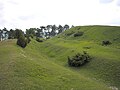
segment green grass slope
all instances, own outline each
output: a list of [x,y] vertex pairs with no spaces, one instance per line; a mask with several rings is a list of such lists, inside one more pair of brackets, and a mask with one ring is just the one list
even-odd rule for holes
[[[55,37],[40,44],[40,51],[50,59],[50,61],[52,61],[55,63],[60,65],[61,66],[74,72],[89,78],[96,81],[105,83],[106,84],[109,86],[114,86],[120,89],[120,27],[112,26],[79,26],[77,27],[71,28],[71,29],[66,31]],[[90,63],[88,63],[85,65],[79,68],[73,68],[68,66],[67,63],[67,56],[69,56],[73,55],[78,52],[83,52],[81,51],[86,51],[93,57]],[[112,42],[112,44],[108,46],[103,46],[101,45],[103,40],[108,40]],[[74,38],[74,33],[78,33],[76,32],[84,32],[83,36],[75,37]]]
[[[109,40],[113,42],[120,42],[120,27],[116,26],[79,26],[72,28],[69,30],[61,34],[60,36],[68,39],[72,39],[87,40],[98,41],[98,42],[102,40]],[[84,35],[79,38],[79,37],[74,38],[73,35],[73,34],[77,32],[84,32]],[[72,34],[69,34],[70,33]],[[66,35],[67,34],[69,35]]]
[[[39,43],[34,40],[32,40],[30,44],[24,49],[21,48],[16,45],[16,40],[9,40],[1,42],[0,43],[0,90],[112,90],[108,87],[110,86],[104,83],[90,77],[84,75],[87,70],[87,68],[91,67],[90,70],[93,66],[95,69],[93,62],[91,62],[91,66],[85,67],[86,68],[84,74],[79,73],[79,70],[82,70],[83,72],[84,66],[83,69],[78,69],[78,72],[75,71],[70,69],[66,64],[66,55],[68,55],[70,47],[67,47],[68,42],[64,45],[62,47],[60,43],[55,44],[56,41],[57,43],[57,40],[54,41],[54,43],[49,42]],[[58,64],[58,62],[60,62],[63,64]],[[55,55],[59,54],[58,57]],[[50,54],[45,54],[45,53],[49,53]],[[88,72],[92,72],[92,69],[91,71]],[[100,60],[95,60],[98,61]],[[93,72],[95,71],[94,69]]]

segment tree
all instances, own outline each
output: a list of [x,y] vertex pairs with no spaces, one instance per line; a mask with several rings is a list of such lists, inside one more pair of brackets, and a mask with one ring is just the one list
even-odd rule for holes
[[62,25],[59,25],[58,28],[58,34],[61,34],[59,33],[63,32],[64,29],[63,29]]
[[52,30],[52,25],[47,25],[46,27],[48,31],[49,33],[51,28]]
[[3,36],[4,40],[7,39],[8,39],[8,32],[7,28],[4,27],[2,31],[3,31]]
[[36,37],[42,37],[42,32],[43,34],[42,29],[37,28]]
[[12,29],[11,28],[9,32],[8,30],[8,39],[14,39],[15,37],[15,31]]
[[56,25],[53,25],[52,28],[52,30],[50,34],[51,36],[55,36],[56,34],[56,27],[57,29]]
[[25,33],[21,30],[20,29],[16,29],[15,32],[15,38],[17,38],[17,39]]
[[26,36],[30,36],[31,37],[36,36],[35,30],[36,31],[38,30],[35,28],[29,28],[31,29],[26,29]]
[[69,29],[69,25],[66,24],[64,27],[64,31],[65,30]]
[[3,32],[0,28],[0,41],[2,41],[3,36]]
[[20,47],[25,48],[26,47],[28,43],[30,43],[31,40],[29,36],[26,35],[26,38],[24,32],[22,32],[22,30],[17,29],[16,28],[15,33],[17,40],[17,45],[22,46]]
[[45,32],[45,36],[46,38],[50,38],[50,33],[52,29],[52,25],[47,25],[46,28]]
[[42,34],[43,39],[45,37],[45,33],[46,27],[44,26],[40,26],[40,28],[42,31],[41,36]]
[[75,27],[73,26],[72,24],[71,28]]
[[22,30],[18,29],[16,29],[15,32],[15,38],[17,38],[17,45],[22,46],[20,47],[25,48],[27,46],[28,40],[26,39],[24,34]]
[[17,43],[17,45],[22,46],[20,47],[25,48],[27,45],[27,41],[28,43],[27,39],[24,39],[26,38],[22,35],[18,38]]
[[45,28],[45,26],[40,26],[40,27],[43,31]]

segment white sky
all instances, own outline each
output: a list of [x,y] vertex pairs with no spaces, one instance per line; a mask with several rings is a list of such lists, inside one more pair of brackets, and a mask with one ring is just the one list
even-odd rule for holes
[[65,24],[72,25],[113,25],[120,25],[120,0],[0,0],[0,28],[1,28],[5,27],[9,29],[12,28],[18,28],[23,29],[33,27],[39,28],[39,26],[46,25],[54,25],[52,24],[60,25],[58,24],[65,25]]

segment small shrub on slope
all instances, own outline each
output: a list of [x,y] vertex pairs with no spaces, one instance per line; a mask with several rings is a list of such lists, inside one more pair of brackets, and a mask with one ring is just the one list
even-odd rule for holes
[[36,41],[41,42],[43,42],[43,40],[39,39],[41,38],[36,37]]
[[85,32],[78,32],[74,34],[74,37],[82,36],[84,33]]
[[21,35],[18,39],[17,41],[17,45],[22,46],[20,47],[25,48],[26,47],[28,42],[26,38],[25,40],[25,37]]
[[78,53],[70,58],[68,55],[68,62],[69,66],[78,67],[83,65],[90,61],[91,58],[90,57],[87,52],[84,51],[83,54]]
[[106,40],[107,41],[102,41],[102,45],[106,45],[105,46],[112,44],[110,41]]

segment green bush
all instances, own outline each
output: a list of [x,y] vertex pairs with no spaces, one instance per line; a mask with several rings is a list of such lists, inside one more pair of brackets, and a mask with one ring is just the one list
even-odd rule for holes
[[103,42],[102,40],[102,45],[106,45],[105,46],[112,44],[109,40],[104,40]]
[[17,45],[22,46],[20,47],[25,48],[27,45],[27,38],[26,40],[24,36],[20,36],[17,41]]
[[74,37],[82,36],[84,33],[82,32],[78,32],[74,34]]
[[91,58],[90,57],[87,52],[84,51],[83,54],[78,53],[70,58],[68,55],[68,64],[69,66],[78,67],[83,65],[90,61]]
[[39,39],[41,38],[36,37],[36,41],[41,42],[43,42],[43,40]]

